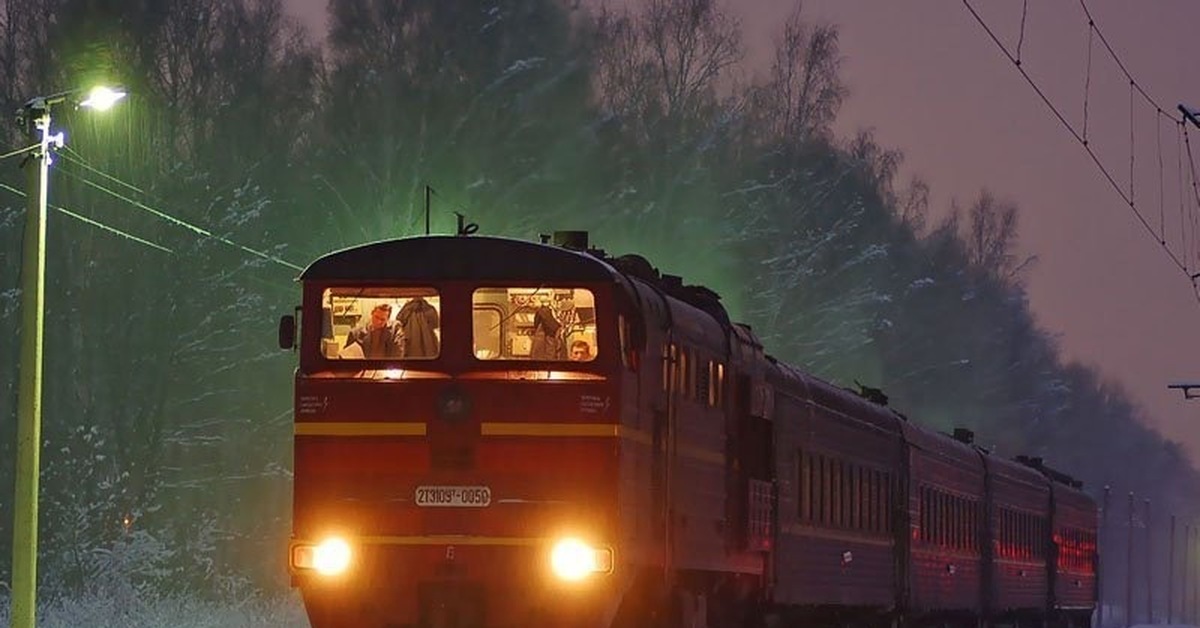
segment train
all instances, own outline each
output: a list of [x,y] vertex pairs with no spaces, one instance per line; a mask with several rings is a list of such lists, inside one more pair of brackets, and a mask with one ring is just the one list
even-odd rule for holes
[[302,302],[279,322],[279,344],[299,356],[294,378],[293,520],[287,568],[314,628],[346,626],[437,628],[554,626],[633,628],[724,628],[792,626],[1090,626],[1097,603],[1097,505],[1078,481],[1032,457],[1008,459],[979,446],[965,428],[947,434],[925,428],[893,409],[877,388],[842,388],[771,356],[750,326],[732,321],[715,291],[661,272],[640,254],[614,256],[589,244],[587,232],[558,232],[530,241],[465,232],[397,238],[339,250],[314,260],[300,275]]

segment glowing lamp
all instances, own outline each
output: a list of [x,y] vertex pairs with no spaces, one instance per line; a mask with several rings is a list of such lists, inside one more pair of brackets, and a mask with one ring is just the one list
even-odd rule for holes
[[569,581],[580,581],[594,573],[610,572],[613,567],[612,549],[596,548],[576,538],[565,538],[554,545],[550,555],[550,562],[553,573],[562,580]]
[[103,86],[99,86],[92,89],[84,100],[79,103],[81,107],[102,111],[109,109],[118,101],[125,97],[128,94],[124,90],[111,88]]
[[298,570],[312,570],[323,575],[332,576],[343,573],[350,565],[352,554],[349,544],[343,539],[334,537],[325,540],[316,545],[304,544],[294,546],[292,552],[292,566]]

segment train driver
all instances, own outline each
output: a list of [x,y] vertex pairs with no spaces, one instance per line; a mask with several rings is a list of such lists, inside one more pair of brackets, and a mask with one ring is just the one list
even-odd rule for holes
[[392,306],[387,303],[382,303],[375,306],[372,310],[370,320],[364,325],[351,330],[347,336],[345,347],[356,344],[361,348],[364,358],[372,359],[398,358],[403,357],[403,333],[400,323],[391,319]]

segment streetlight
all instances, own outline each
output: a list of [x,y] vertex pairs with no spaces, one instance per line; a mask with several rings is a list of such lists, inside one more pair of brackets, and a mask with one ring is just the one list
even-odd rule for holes
[[24,239],[22,267],[20,372],[18,394],[17,457],[15,490],[11,601],[11,628],[31,628],[35,625],[36,600],[39,466],[40,459],[44,317],[46,221],[48,198],[48,172],[51,150],[63,147],[63,133],[51,134],[51,107],[72,101],[81,107],[105,110],[126,95],[123,90],[99,87],[90,91],[83,100],[78,100],[84,90],[72,90],[31,99],[17,111],[18,123],[25,125],[38,143],[31,155],[28,173],[29,190]]

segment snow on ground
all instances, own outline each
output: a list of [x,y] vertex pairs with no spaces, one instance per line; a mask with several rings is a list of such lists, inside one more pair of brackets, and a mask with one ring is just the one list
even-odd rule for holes
[[[299,599],[295,595],[268,599],[253,598],[232,605],[186,598],[166,598],[130,604],[120,604],[110,598],[88,597],[47,604],[40,609],[37,624],[39,628],[258,628],[309,628]],[[8,600],[0,600],[0,626],[9,626]]]

